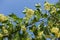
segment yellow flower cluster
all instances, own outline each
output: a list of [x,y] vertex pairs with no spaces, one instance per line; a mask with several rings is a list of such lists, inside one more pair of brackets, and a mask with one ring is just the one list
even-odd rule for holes
[[2,14],[0,14],[0,22],[6,21],[7,19],[7,17]]
[[56,7],[53,6],[51,12],[52,13],[56,13]]
[[33,10],[28,8],[26,12],[26,16],[29,18],[33,16],[32,15],[34,14],[34,11]]
[[26,15],[26,17],[22,18],[26,20],[26,23],[28,23],[28,21],[34,14],[34,10],[27,8],[25,9]]
[[51,30],[51,32],[57,34],[59,32],[59,28],[55,27],[54,26]]
[[38,36],[41,37],[42,37],[43,33],[43,31],[39,32],[38,31]]
[[28,23],[28,20],[31,18],[26,17],[22,18],[27,21],[24,22]]
[[44,4],[45,10],[50,10],[51,7],[49,3],[47,2]]
[[59,38],[60,37],[60,33],[59,31],[58,35],[55,35]]
[[59,38],[60,36],[59,28],[55,27],[54,26],[51,30],[52,33],[55,33],[55,36]]
[[4,27],[2,27],[2,30],[5,35],[8,35],[8,30]]
[[25,25],[21,25],[21,29],[22,31],[26,31],[26,29]]

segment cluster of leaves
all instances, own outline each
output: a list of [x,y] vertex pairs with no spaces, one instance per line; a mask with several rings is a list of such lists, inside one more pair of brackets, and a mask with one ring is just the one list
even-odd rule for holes
[[[36,7],[36,10],[33,10],[29,8],[25,8],[25,10],[23,12],[25,14],[25,17],[24,18],[20,18],[13,13],[7,16],[4,15],[2,14],[0,14],[0,40],[3,40],[3,38],[6,38],[7,36],[8,40],[46,40],[46,38],[50,38],[50,39],[55,40],[56,38],[60,38],[60,6],[59,6],[59,3],[55,5],[49,3],[51,3],[45,2],[45,4],[44,4],[44,9],[42,9],[46,11],[46,13],[42,13],[41,9],[42,10],[41,7],[39,3],[34,6]],[[31,37],[31,35],[29,34],[29,32],[32,32],[34,34],[34,38]],[[40,22],[38,26],[36,26],[37,24],[35,23]],[[44,19],[47,19],[46,23],[45,23],[45,20]],[[47,14],[47,13],[49,13]],[[46,24],[47,23],[47,25]],[[28,32],[28,31],[30,31]],[[48,15],[49,14],[49,15]]]

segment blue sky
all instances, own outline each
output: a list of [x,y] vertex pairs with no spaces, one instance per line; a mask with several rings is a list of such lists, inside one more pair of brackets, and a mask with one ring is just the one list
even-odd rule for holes
[[[6,15],[7,15],[13,12],[14,13],[20,17],[24,17],[24,14],[23,16],[22,12],[24,9],[24,7],[26,7],[30,8],[35,9],[35,4],[38,3],[40,3],[43,7],[43,2],[44,4],[45,0],[32,0],[34,1],[30,0],[0,0],[0,13],[2,13]],[[55,3],[59,0],[46,0],[51,3]]]

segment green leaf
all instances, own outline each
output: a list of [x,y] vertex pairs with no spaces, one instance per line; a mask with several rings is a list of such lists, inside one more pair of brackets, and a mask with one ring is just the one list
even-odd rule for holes
[[30,29],[33,33],[36,29],[36,26],[34,25],[31,27],[29,27],[29,31]]
[[10,14],[9,16],[14,19],[15,22],[20,23],[22,22],[22,18],[17,17],[14,13]]
[[45,36],[46,35],[50,35],[50,31],[47,26],[46,28],[45,26],[44,31]]
[[41,40],[46,40],[45,36],[43,34]]
[[0,40],[3,40],[3,38],[0,38]]
[[60,0],[56,5],[57,8],[60,8]]
[[41,7],[40,4],[41,3],[37,3],[36,5],[35,3],[35,6],[37,9]]
[[13,32],[13,24],[9,22],[7,23],[8,27],[7,28],[9,32]]
[[49,16],[46,14],[47,13],[43,14],[43,16],[41,17],[46,18]]
[[44,29],[44,22],[42,22],[39,27],[40,27],[40,31],[43,31]]
[[11,17],[16,20],[17,19],[19,18],[13,13],[9,15]]
[[14,39],[12,40],[20,40],[19,32],[16,32],[14,36]]
[[60,10],[58,10],[56,14],[60,14]]
[[41,13],[37,10],[35,10],[35,16],[38,21],[41,17]]

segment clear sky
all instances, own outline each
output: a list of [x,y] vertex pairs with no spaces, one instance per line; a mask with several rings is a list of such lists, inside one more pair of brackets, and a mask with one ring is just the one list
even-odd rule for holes
[[[20,17],[21,17],[25,16],[22,14],[22,12],[24,8],[25,7],[26,7],[30,8],[35,9],[35,4],[38,3],[40,3],[43,7],[43,2],[44,4],[45,0],[0,0],[0,13],[2,13],[6,15],[7,15],[13,12],[14,13]],[[51,3],[55,3],[59,0],[46,0]]]

